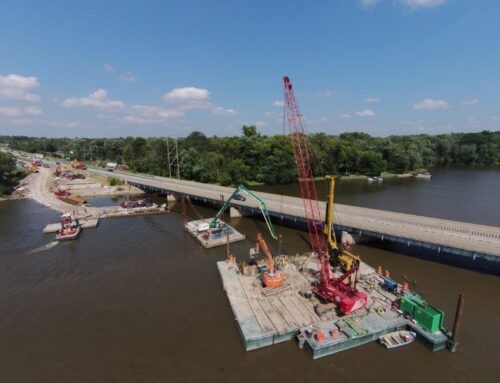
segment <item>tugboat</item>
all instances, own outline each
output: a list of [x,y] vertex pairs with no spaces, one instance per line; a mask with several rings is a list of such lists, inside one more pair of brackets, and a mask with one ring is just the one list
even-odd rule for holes
[[61,229],[57,232],[56,236],[56,240],[58,241],[73,240],[77,238],[81,230],[78,221],[73,221],[72,217],[70,213],[66,213],[61,216]]

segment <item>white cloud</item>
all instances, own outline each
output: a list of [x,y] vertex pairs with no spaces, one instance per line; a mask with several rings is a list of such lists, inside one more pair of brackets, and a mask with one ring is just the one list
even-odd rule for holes
[[40,107],[36,106],[30,106],[23,109],[26,114],[33,115],[38,115],[42,114],[42,111]]
[[225,117],[237,114],[237,112],[236,110],[227,108],[228,109],[221,107],[216,107],[212,109],[212,112],[214,115],[221,116]]
[[352,117],[351,114],[347,113],[343,113],[345,114],[340,114],[338,117],[342,119],[348,119]]
[[463,100],[461,103],[462,106],[470,106],[475,105],[479,103],[479,101],[476,97],[475,99]]
[[278,107],[283,107],[285,105],[284,100],[275,100],[272,104],[273,106]]
[[157,106],[145,105],[134,105],[130,111],[129,114],[123,117],[123,121],[127,123],[136,124],[157,124],[162,123],[170,119],[183,116],[184,112],[180,110],[176,109],[168,109]]
[[16,88],[0,88],[0,98],[5,99],[15,100],[22,101],[35,102],[39,101],[40,97],[39,95],[32,93],[26,91],[26,89]]
[[13,88],[28,89],[32,89],[38,87],[39,83],[37,78],[32,76],[28,77],[23,76],[15,74],[11,74],[4,76],[0,75],[0,88]]
[[370,117],[375,116],[375,112],[369,109],[365,109],[367,110],[359,111],[355,111],[355,114],[360,117]]
[[207,89],[192,87],[185,87],[183,88],[177,88],[165,94],[163,97],[164,100],[170,102],[184,102],[201,101],[206,100],[210,97],[210,93]]
[[377,103],[381,102],[381,99],[377,97],[369,97],[364,100],[366,104],[367,103]]
[[37,106],[19,107],[7,106],[5,107],[0,107],[0,116],[15,117],[17,117],[27,115],[38,115],[42,114],[42,110]]
[[357,0],[357,1],[361,6],[361,7],[365,9],[372,8],[380,2],[380,0]]
[[443,100],[425,99],[424,100],[420,102],[413,105],[414,110],[433,110],[444,109],[448,109],[451,107],[450,106],[447,101]]
[[435,7],[443,5],[448,1],[446,0],[399,0],[402,4],[413,9],[420,8],[426,8]]
[[18,116],[22,114],[20,108],[14,107],[0,107],[0,115],[3,116],[13,117],[14,116]]
[[37,119],[21,118],[15,118],[10,121],[12,124],[29,126],[31,125],[44,126],[56,128],[74,128],[79,126],[79,122],[75,121],[66,122],[58,121],[50,121]]
[[136,81],[137,79],[137,78],[133,73],[129,72],[125,72],[121,74],[120,74],[119,78],[121,81],[132,82]]
[[108,72],[114,72],[114,67],[112,65],[108,64],[104,64],[103,66],[105,71]]
[[22,101],[35,102],[39,101],[40,97],[38,95],[31,92],[30,91],[38,87],[39,83],[37,78],[32,76],[28,77],[15,74],[10,74],[4,76],[0,75],[0,98],[4,99]]
[[107,97],[107,91],[101,88],[90,94],[86,97],[76,98],[74,97],[66,99],[61,104],[66,107],[73,107],[94,108],[104,110],[109,110],[122,109],[126,106],[122,101],[116,100],[109,100]]

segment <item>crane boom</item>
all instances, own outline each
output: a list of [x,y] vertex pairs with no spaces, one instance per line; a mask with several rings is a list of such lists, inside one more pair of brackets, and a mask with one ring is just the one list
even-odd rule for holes
[[[340,312],[347,314],[367,306],[367,294],[356,289],[356,285],[352,286],[350,282],[350,276],[358,270],[357,264],[337,279],[332,276],[329,261],[329,248],[323,230],[323,222],[317,196],[317,192],[308,149],[307,139],[301,114],[298,107],[289,77],[284,76],[285,121],[288,126],[293,149],[299,184],[308,228],[310,244],[314,252],[318,255],[320,263],[320,272],[319,285],[313,287],[313,292],[323,299],[336,304]],[[333,220],[333,191],[329,196],[330,207],[327,213],[327,217]],[[335,241],[330,224],[328,241]],[[344,281],[349,277],[348,285]]]
[[298,179],[308,227],[309,239],[312,248],[318,255],[322,264],[320,281],[322,285],[327,285],[330,277],[328,262],[328,248],[322,231],[323,221],[317,195],[317,192],[307,144],[307,139],[304,128],[303,119],[298,107],[292,85],[288,76],[283,77],[284,85],[285,119],[288,126],[294,154]]

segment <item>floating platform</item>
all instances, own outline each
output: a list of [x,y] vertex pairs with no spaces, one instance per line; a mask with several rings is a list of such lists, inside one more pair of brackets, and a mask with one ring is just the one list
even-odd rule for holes
[[[299,264],[295,262],[285,262],[281,270],[286,280],[286,286],[274,289],[264,288],[260,281],[260,276],[244,276],[236,266],[224,261],[216,262],[222,281],[223,288],[227,296],[241,335],[245,350],[252,350],[297,338],[300,347],[305,346],[314,359],[329,355],[377,340],[384,334],[411,327],[415,331],[430,345],[432,350],[445,348],[447,337],[440,331],[435,334],[430,334],[390,308],[397,296],[379,286],[380,278],[374,269],[364,263],[360,266],[358,288],[368,294],[369,306],[350,315],[338,316],[334,310],[318,315],[314,308],[319,302],[316,297],[303,292],[310,292],[311,282],[307,270],[314,270],[314,259],[305,257]],[[299,273],[299,269],[307,271]]]
[[127,217],[140,216],[151,215],[166,214],[170,212],[169,208],[166,204],[160,205],[162,206],[155,205],[148,207],[126,208],[117,207],[109,208],[104,208],[99,218],[114,218]]
[[[203,219],[189,222],[185,225],[185,229],[199,241],[204,248],[210,248],[225,245],[228,243],[227,233],[223,231],[215,235],[208,227],[213,218]],[[245,235],[239,232],[233,227],[226,223],[218,219],[217,224],[225,227],[229,232],[229,243],[241,241],[245,239]],[[204,226],[208,229],[206,230],[199,232],[199,226]]]
[[[99,220],[98,218],[94,217],[88,217],[90,218],[85,218],[79,219],[80,228],[93,228],[97,227]],[[50,233],[54,233],[60,230],[61,228],[61,223],[56,223],[52,224],[49,224],[41,231],[46,234]]]

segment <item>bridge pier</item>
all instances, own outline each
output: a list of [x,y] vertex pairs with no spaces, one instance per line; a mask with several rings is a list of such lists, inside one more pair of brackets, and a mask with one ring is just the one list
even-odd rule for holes
[[[496,228],[443,220],[425,217],[416,217],[408,215],[342,205],[343,210],[337,216],[339,224],[335,225],[335,232],[345,231],[356,236],[356,242],[391,250],[408,255],[494,274],[500,275],[500,252],[490,243],[500,242],[500,231]],[[180,195],[189,195],[194,203],[202,204],[218,210],[222,204],[220,197],[230,194],[231,189],[213,185],[197,184],[187,181],[162,179],[161,184],[157,176],[153,180],[137,181],[128,180],[130,184],[149,192],[176,193]],[[302,230],[307,230],[307,222],[303,215],[303,210],[299,199],[282,196],[279,202],[269,194],[261,193],[268,206],[272,222]],[[244,215],[262,220],[260,209],[240,203],[232,203],[230,212],[231,217]],[[285,204],[283,198],[289,199]],[[139,177],[130,176],[136,180]]]

